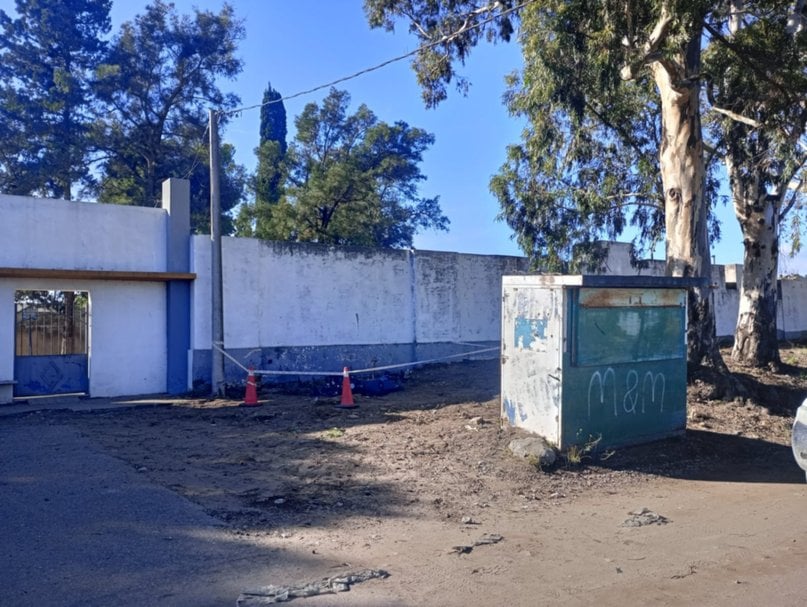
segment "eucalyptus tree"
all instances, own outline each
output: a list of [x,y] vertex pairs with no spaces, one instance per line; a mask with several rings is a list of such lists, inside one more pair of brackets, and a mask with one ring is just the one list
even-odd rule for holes
[[[635,258],[647,244],[652,247],[664,237],[664,196],[659,167],[660,109],[650,83],[624,87],[617,64],[610,62],[607,54],[598,53],[583,32],[544,21],[533,24],[545,32],[524,42],[525,67],[522,73],[509,75],[505,100],[510,113],[526,120],[521,143],[508,146],[506,162],[491,181],[491,190],[501,203],[501,216],[514,231],[522,250],[532,259],[534,268],[548,271],[577,272],[599,266],[605,249],[598,244],[602,238],[616,239],[630,223],[638,229],[632,250]],[[568,19],[571,15],[559,14],[558,19]]]
[[[603,122],[607,128],[613,104],[655,88],[655,105],[658,109],[658,163],[661,180],[660,197],[663,206],[668,275],[684,277],[710,277],[707,174],[701,125],[699,85],[703,23],[713,3],[704,1],[632,0],[604,0],[594,3],[583,0],[503,0],[481,6],[471,0],[436,2],[429,0],[364,0],[370,25],[391,30],[401,18],[426,46],[413,62],[428,106],[445,99],[447,86],[456,77],[454,65],[465,61],[476,44],[485,39],[510,40],[517,22],[521,22],[520,40],[524,54],[523,91],[525,97],[544,85],[544,77],[558,78],[565,74],[574,74],[576,86],[533,109],[555,115],[554,122],[571,137],[584,136],[592,123]],[[708,287],[689,290],[688,359],[694,364],[706,362],[725,369],[715,338],[715,318]],[[526,130],[524,146],[535,168],[540,164],[541,134],[534,128]],[[647,126],[644,111],[639,116],[626,114],[619,126],[630,138]],[[514,199],[505,195],[503,215],[528,213],[528,209],[508,208]],[[577,167],[562,163],[550,168],[568,176]],[[612,157],[626,152],[624,139]],[[502,180],[494,180],[494,192],[503,190]],[[460,90],[468,84],[459,76]],[[639,201],[650,189],[646,186]],[[620,227],[612,219],[610,227]]]
[[92,149],[90,131],[95,108],[91,87],[94,70],[105,49],[104,39],[110,28],[110,0],[15,0],[15,18],[0,9],[0,188],[7,193],[40,195],[68,199],[74,197],[74,189],[90,179],[90,157]]
[[713,115],[712,130],[724,156],[735,213],[742,232],[744,253],[739,312],[732,355],[734,362],[754,366],[779,364],[777,325],[777,284],[780,235],[785,219],[790,216],[793,243],[798,246],[804,202],[805,163],[807,159],[807,41],[805,5],[804,1],[760,0],[734,0],[727,4],[725,19],[707,21],[706,28],[710,40],[706,53],[705,88]]

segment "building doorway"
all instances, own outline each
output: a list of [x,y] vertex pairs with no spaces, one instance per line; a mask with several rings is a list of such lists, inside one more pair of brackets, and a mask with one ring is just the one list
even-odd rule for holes
[[15,291],[15,331],[14,396],[38,396],[89,392],[89,336],[90,302],[89,293],[84,291]]

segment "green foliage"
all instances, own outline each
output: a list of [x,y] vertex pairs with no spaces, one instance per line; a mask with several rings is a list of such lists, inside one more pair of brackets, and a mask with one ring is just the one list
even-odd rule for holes
[[286,114],[280,93],[276,91],[269,85],[264,93],[261,110],[260,135],[260,142],[256,153],[258,157],[258,163],[255,181],[256,203],[261,204],[273,204],[280,200],[281,192],[282,172],[280,166],[286,154],[287,148],[287,137]]
[[285,107],[282,100],[282,95],[269,84],[264,92],[260,116],[260,144],[271,141],[278,142],[279,146],[279,152],[281,157],[285,155],[287,148],[287,144],[286,140],[287,136],[286,113]]
[[[245,194],[249,179],[246,169],[235,162],[235,147],[231,144],[221,144],[219,151],[220,173],[219,187],[222,206],[221,227],[222,234],[233,234],[236,230],[236,220],[227,212],[235,207]],[[198,161],[194,163],[191,172],[184,175],[189,178],[191,190],[191,225],[194,233],[210,234],[210,178],[208,146],[202,141],[197,143],[193,153]]]
[[283,198],[271,208],[271,216],[256,228],[259,237],[277,240],[310,241],[331,244],[391,247],[410,246],[415,233],[422,228],[446,229],[449,220],[440,212],[438,200],[418,197],[418,183],[425,179],[419,168],[423,153],[433,141],[433,135],[402,122],[391,125],[381,121],[363,104],[353,115],[348,113],[350,98],[346,92],[332,89],[321,105],[309,103],[295,122],[297,132],[283,162],[286,181]]
[[17,0],[15,6],[18,16],[15,20],[0,10],[0,191],[16,194],[34,194],[71,199],[74,186],[89,181],[90,126],[94,111],[90,88],[93,70],[105,48],[104,37],[110,27],[110,0]]
[[597,241],[617,238],[629,223],[639,227],[636,247],[645,242],[652,246],[663,237],[663,195],[658,158],[660,108],[651,82],[646,78],[626,83],[619,76],[619,63],[614,62],[613,34],[602,13],[575,1],[559,4],[556,11],[530,10],[523,15],[522,27],[533,34],[524,38],[524,68],[521,75],[509,75],[506,102],[511,113],[527,120],[521,144],[508,146],[507,161],[490,184],[502,207],[501,216],[515,232],[521,247],[539,269],[576,273],[589,264],[598,265],[601,251]]
[[255,195],[255,203],[244,203],[240,206],[236,220],[236,234],[240,236],[253,236],[269,233],[272,219],[273,209],[281,198],[284,175],[284,161],[287,150],[287,137],[286,113],[281,94],[268,85],[262,99],[259,146],[255,150],[258,162],[256,172],[253,179],[253,188]]
[[[538,269],[569,272],[600,263],[602,251],[597,241],[619,237],[627,226],[634,225],[638,234],[633,243],[635,258],[664,239],[664,195],[659,158],[661,139],[661,107],[645,47],[665,5],[672,15],[653,59],[673,62],[689,51],[687,46],[711,2],[692,0],[670,3],[655,0],[606,0],[594,3],[586,0],[537,0],[510,13],[520,2],[479,3],[462,1],[436,2],[429,0],[365,0],[365,10],[371,26],[392,30],[399,19],[404,19],[423,44],[439,43],[419,56],[414,65],[427,105],[432,106],[446,97],[448,84],[456,77],[454,66],[465,61],[473,47],[483,40],[508,41],[517,22],[525,66],[521,73],[508,75],[505,100],[511,114],[527,119],[521,143],[508,146],[506,162],[491,182],[491,190],[501,203],[501,217],[514,231],[521,247]],[[717,183],[710,176],[705,194],[709,200],[716,200]],[[719,237],[719,224],[712,218],[709,234]]]
[[[588,440],[582,443],[573,444],[569,446],[565,453],[562,454],[568,466],[573,467],[579,466],[585,461],[590,459],[592,453],[596,452],[602,439],[601,435],[595,436],[589,436]],[[602,459],[607,459],[614,453],[611,452]],[[580,432],[578,431],[578,438],[580,438]]]
[[323,432],[323,438],[334,439],[343,437],[345,434],[345,429],[338,427],[333,427]]
[[[524,0],[499,0],[486,6],[474,0],[452,0],[445,2],[430,0],[364,0],[364,9],[371,27],[380,27],[393,32],[397,19],[408,20],[409,32],[421,38],[422,43],[437,43],[413,58],[413,67],[422,90],[423,99],[427,107],[435,107],[448,96],[447,87],[453,82],[460,92],[466,92],[469,84],[466,78],[456,72],[455,65],[464,63],[474,46],[485,39],[509,41],[515,30],[515,14],[505,14]],[[487,19],[493,19],[488,25],[480,26]]]
[[[206,214],[209,198],[209,172],[204,144],[206,140],[209,106],[224,110],[237,106],[238,98],[219,89],[218,79],[233,78],[241,71],[241,61],[236,57],[237,43],[243,36],[243,27],[227,4],[217,13],[195,9],[192,15],[178,15],[172,5],[156,0],[132,21],[125,23],[113,41],[104,63],[98,68],[96,92],[106,111],[97,125],[96,138],[105,155],[96,191],[98,197],[106,202],[157,207],[161,196],[161,182],[168,177],[188,177],[191,181],[193,230],[206,231],[209,219]],[[244,171],[234,163],[232,151],[222,150],[221,201],[224,231],[232,228],[227,214],[241,199],[245,185]]]
[[785,232],[794,253],[801,247],[800,233],[805,203],[803,185],[807,179],[807,105],[803,102],[807,95],[807,32],[796,33],[791,28],[793,3],[774,0],[748,0],[735,31],[729,30],[725,23],[709,27],[711,41],[704,54],[706,92],[712,109],[709,124],[710,130],[722,152],[730,159],[733,169],[731,177],[733,190],[748,194],[753,191],[776,202],[779,222],[789,215],[789,232]]

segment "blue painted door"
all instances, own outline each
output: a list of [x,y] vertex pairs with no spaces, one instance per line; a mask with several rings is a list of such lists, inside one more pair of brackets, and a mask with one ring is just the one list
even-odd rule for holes
[[16,291],[15,296],[16,312],[14,385],[14,395],[22,397],[89,392],[88,344],[89,310],[89,298],[87,293],[81,292],[43,291]]
[[88,366],[88,357],[85,353],[64,355],[20,356],[15,358],[15,396],[33,396],[75,393],[87,393],[89,389]]

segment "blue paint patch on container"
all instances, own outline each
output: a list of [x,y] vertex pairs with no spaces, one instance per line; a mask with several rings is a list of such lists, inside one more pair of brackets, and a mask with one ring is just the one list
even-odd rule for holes
[[509,399],[503,399],[503,409],[506,417],[511,425],[515,425],[516,421],[515,408],[513,402]]
[[547,319],[530,319],[523,317],[516,317],[514,330],[515,334],[514,342],[517,348],[531,349],[535,339],[546,340],[546,335]]

